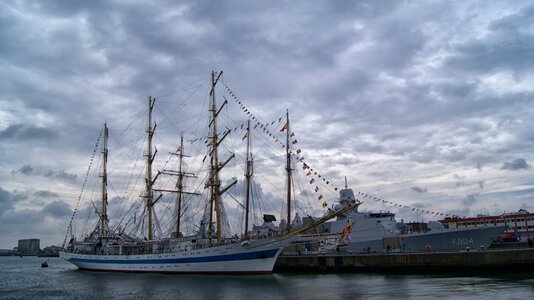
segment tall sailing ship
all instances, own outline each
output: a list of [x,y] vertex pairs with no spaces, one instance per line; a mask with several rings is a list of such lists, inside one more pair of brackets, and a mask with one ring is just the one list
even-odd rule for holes
[[[211,81],[209,113],[209,136],[206,141],[209,154],[205,156],[204,160],[209,156],[209,169],[204,186],[209,196],[205,209],[205,213],[194,234],[183,236],[181,226],[186,220],[181,220],[184,214],[183,201],[185,195],[198,195],[198,193],[185,191],[184,179],[193,175],[184,171],[182,167],[184,149],[183,134],[180,140],[180,146],[175,154],[179,159],[179,167],[177,171],[163,170],[153,176],[152,166],[157,150],[153,151],[152,140],[156,126],[152,120],[152,115],[155,99],[148,97],[147,143],[145,188],[142,196],[144,200],[143,223],[146,227],[146,236],[141,237],[118,225],[110,226],[108,209],[108,177],[107,173],[108,151],[108,127],[104,124],[102,149],[101,202],[98,206],[92,203],[92,207],[98,216],[98,222],[92,231],[80,240],[75,239],[71,220],[68,231],[71,238],[69,242],[64,242],[64,251],[60,251],[60,257],[82,269],[89,270],[126,272],[254,274],[272,272],[275,262],[283,248],[295,240],[295,236],[353,208],[349,206],[320,218],[297,230],[291,230],[290,226],[292,153],[289,149],[289,129],[287,133],[286,168],[288,175],[287,226],[281,230],[273,230],[261,235],[250,230],[249,219],[249,194],[253,167],[250,148],[250,121],[247,130],[247,149],[245,175],[247,187],[244,220],[245,226],[242,235],[223,236],[224,208],[221,196],[237,183],[237,179],[223,187],[220,178],[221,171],[235,155],[223,162],[219,160],[219,146],[227,135],[228,131],[221,137],[217,127],[217,118],[222,109],[216,106],[215,88],[222,74],[212,72]],[[166,237],[155,237],[154,230],[158,225],[155,207],[163,196],[154,197],[155,192],[167,192],[176,193],[175,221],[173,233]],[[176,190],[155,189],[154,185],[158,176],[165,174],[177,177]],[[268,214],[264,220],[273,221]],[[132,222],[136,224],[136,214]]]

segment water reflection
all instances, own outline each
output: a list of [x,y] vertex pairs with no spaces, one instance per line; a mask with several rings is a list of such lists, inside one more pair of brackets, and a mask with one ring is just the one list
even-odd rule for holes
[[106,273],[76,270],[73,266],[59,259],[51,259],[49,268],[40,268],[41,259],[26,257],[22,259],[10,257],[0,257],[0,265],[4,268],[0,275],[0,298],[34,298],[47,299],[68,298],[119,299],[142,298],[249,299],[309,299],[400,298],[424,299],[433,298],[467,298],[471,299],[498,298],[508,298],[525,299],[534,297],[534,281],[529,274],[515,274],[491,273],[485,274],[409,275],[359,274],[281,274],[250,276],[222,276]]

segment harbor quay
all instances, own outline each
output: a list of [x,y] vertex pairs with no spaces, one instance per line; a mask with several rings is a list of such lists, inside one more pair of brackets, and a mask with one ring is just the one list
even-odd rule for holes
[[505,269],[509,271],[526,271],[534,269],[534,248],[526,249],[485,250],[452,252],[382,253],[358,254],[338,253],[291,255],[280,256],[277,260],[273,272],[287,273],[296,272],[322,273],[349,272],[382,272],[391,273],[462,272],[494,270]]

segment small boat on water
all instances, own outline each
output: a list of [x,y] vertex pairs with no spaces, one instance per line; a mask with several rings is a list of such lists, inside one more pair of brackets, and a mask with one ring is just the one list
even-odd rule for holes
[[41,268],[45,268],[48,267],[48,263],[49,262],[45,261],[41,263]]

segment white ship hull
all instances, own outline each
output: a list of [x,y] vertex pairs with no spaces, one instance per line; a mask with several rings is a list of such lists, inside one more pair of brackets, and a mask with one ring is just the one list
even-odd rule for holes
[[133,255],[99,255],[64,252],[60,252],[60,257],[84,270],[119,272],[142,272],[165,273],[199,273],[222,274],[259,274],[272,273],[275,262],[283,247],[288,244],[288,240],[269,242],[251,241],[250,244],[244,245],[237,243],[169,253]]

